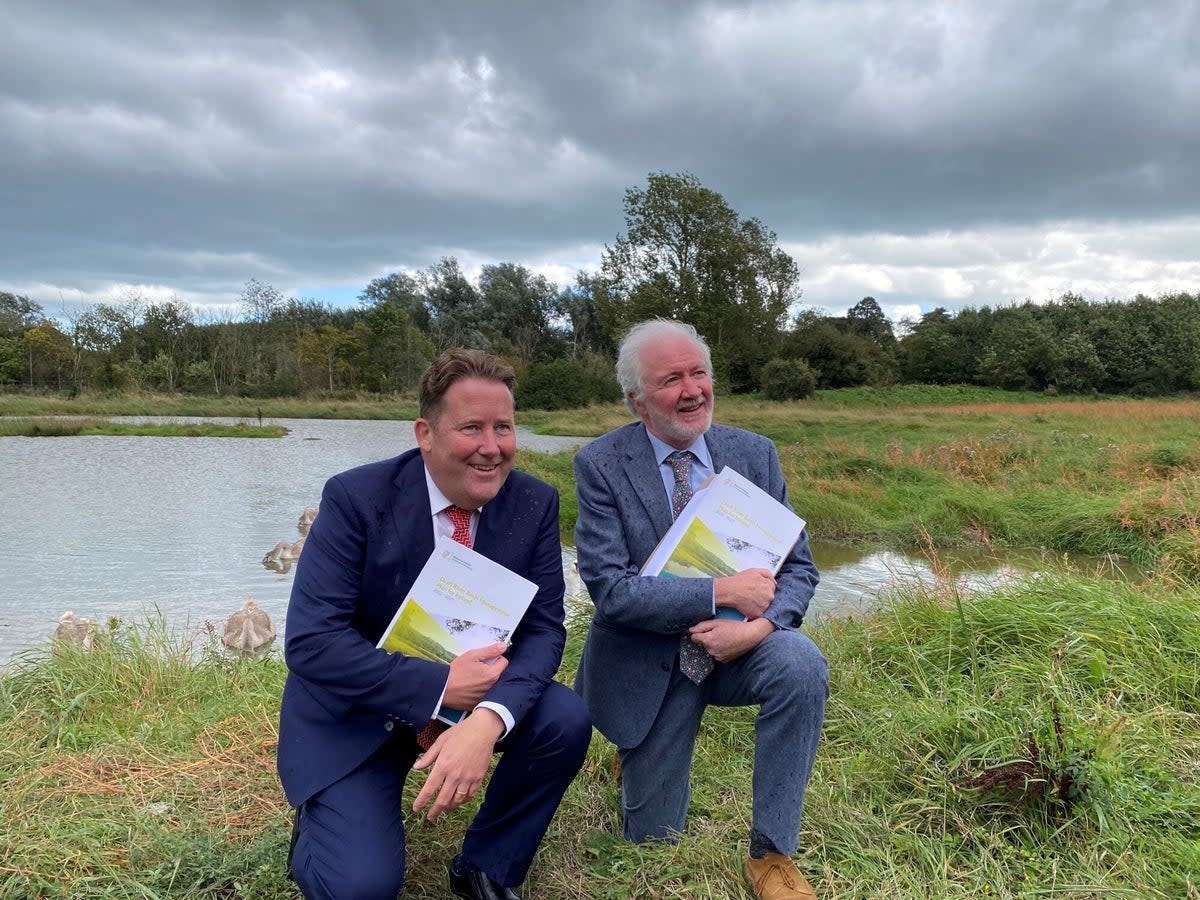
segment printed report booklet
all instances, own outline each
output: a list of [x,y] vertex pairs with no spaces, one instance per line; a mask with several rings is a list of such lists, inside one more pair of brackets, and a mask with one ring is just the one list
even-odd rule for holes
[[[641,574],[665,577],[723,577],[751,568],[764,568],[776,575],[805,528],[805,520],[729,466],[725,466],[694,494],[641,569]],[[742,615],[730,607],[718,607],[717,618],[743,619]]]
[[[537,591],[537,585],[466,546],[450,540],[440,540],[377,644],[378,648],[447,664],[466,651],[509,640]],[[464,712],[442,706],[436,717],[452,725],[462,719]]]

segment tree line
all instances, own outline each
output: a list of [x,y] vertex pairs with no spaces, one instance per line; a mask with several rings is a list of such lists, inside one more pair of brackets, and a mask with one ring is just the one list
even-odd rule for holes
[[473,281],[450,256],[421,272],[394,272],[371,281],[358,296],[358,306],[346,309],[283,294],[253,278],[244,285],[236,314],[205,313],[177,300],[150,302],[132,295],[123,303],[97,304],[54,318],[28,297],[0,291],[0,385],[37,391],[152,391],[260,397],[347,392],[410,392],[427,363],[440,349],[455,345],[489,349],[511,362],[520,374],[518,402],[527,407],[559,408],[619,398],[611,373],[616,343],[630,324],[655,315],[694,323],[713,348],[715,376],[724,389],[786,399],[808,396],[816,389],[900,383],[962,383],[1047,392],[1157,395],[1200,389],[1200,297],[1186,293],[1095,302],[1070,294],[1048,303],[931,311],[916,321],[890,322],[874,298],[864,297],[838,318],[809,309],[790,315],[800,299],[800,269],[759,219],[739,217],[720,194],[705,187],[693,175],[657,173],[625,193],[625,231],[604,249],[599,272],[580,274],[563,288],[511,261],[485,266]]

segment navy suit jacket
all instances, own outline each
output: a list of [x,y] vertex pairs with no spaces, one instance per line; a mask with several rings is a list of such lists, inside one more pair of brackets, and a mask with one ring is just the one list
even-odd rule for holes
[[[596,607],[574,685],[587,703],[596,727],[619,748],[635,748],[644,739],[660,709],[679,648],[679,634],[713,614],[712,579],[639,576],[638,571],[672,523],[671,505],[643,423],[632,423],[585,445],[576,455],[574,463],[579,510],[575,534],[580,574]],[[787,491],[774,444],[763,435],[715,424],[704,435],[716,472],[727,464],[778,500],[787,504]],[[764,615],[781,628],[798,628],[819,580],[805,531],[779,570],[775,596]]]
[[[319,509],[298,563],[286,621],[285,658],[288,670],[280,714],[278,772],[289,802],[296,806],[358,767],[401,726],[419,732],[437,705],[448,676],[448,665],[376,649],[377,642],[433,550],[435,540],[423,462],[418,450],[391,459],[365,465],[334,476],[325,485]],[[564,583],[558,523],[558,494],[552,487],[524,473],[512,471],[497,495],[482,508],[473,548],[537,584],[539,589],[513,636],[508,667],[484,699],[504,705],[518,724],[543,692],[560,665],[565,636],[563,621]]]

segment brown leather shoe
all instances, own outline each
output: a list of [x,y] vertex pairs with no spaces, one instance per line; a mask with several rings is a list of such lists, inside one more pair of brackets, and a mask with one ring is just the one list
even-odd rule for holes
[[767,853],[762,859],[749,858],[745,865],[745,874],[751,885],[754,896],[759,900],[816,900],[816,895],[810,884],[798,870],[794,863],[789,857],[776,853]]

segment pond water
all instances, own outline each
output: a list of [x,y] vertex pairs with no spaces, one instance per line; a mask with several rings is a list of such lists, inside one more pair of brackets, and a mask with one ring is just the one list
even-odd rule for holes
[[[326,478],[357,464],[392,456],[414,445],[411,421],[276,420],[291,431],[282,439],[106,437],[0,438],[0,666],[22,649],[45,642],[66,609],[101,623],[111,616],[138,620],[159,611],[172,628],[183,631],[201,628],[205,620],[221,621],[250,595],[282,626],[291,584],[291,572],[265,568],[262,557],[279,541],[298,539],[297,519],[304,507],[316,505]],[[813,552],[823,577],[812,607],[819,614],[866,609],[899,580],[933,578],[932,570],[921,558],[815,543]],[[969,585],[986,584],[1039,566],[1037,555],[1009,556],[1002,561],[990,558],[952,560],[956,575]],[[519,447],[552,452],[580,445],[582,439],[540,436],[521,429]],[[573,597],[586,597],[576,578],[571,579]],[[571,552],[566,551],[563,566],[572,577]],[[142,418],[137,421],[200,421]]]

